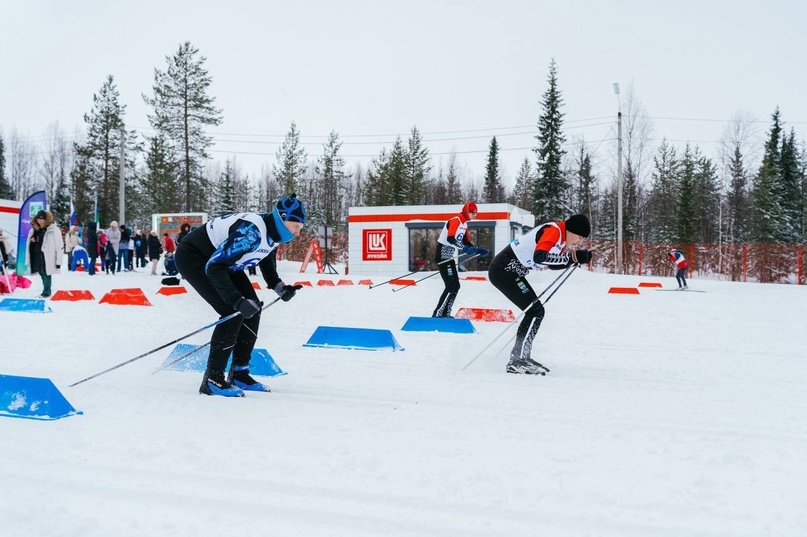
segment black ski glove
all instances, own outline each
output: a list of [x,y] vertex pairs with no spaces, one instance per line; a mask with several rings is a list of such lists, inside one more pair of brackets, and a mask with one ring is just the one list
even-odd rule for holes
[[281,282],[275,286],[275,291],[284,302],[287,302],[292,299],[295,295],[297,290],[301,289],[303,287],[301,284],[293,285],[286,285]]
[[582,249],[580,250],[576,250],[575,255],[578,264],[586,264],[590,262],[592,258],[592,252],[586,249]]
[[242,297],[235,306],[236,310],[240,312],[244,319],[250,319],[261,311],[262,303],[254,300]]

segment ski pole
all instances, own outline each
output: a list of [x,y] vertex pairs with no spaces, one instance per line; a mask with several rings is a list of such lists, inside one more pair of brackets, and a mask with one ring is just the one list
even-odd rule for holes
[[[211,342],[206,343],[198,346],[193,349],[168,363],[161,366],[154,370],[152,373],[153,374],[168,368],[173,365],[183,360],[189,356],[193,354],[199,350],[204,348],[208,346]],[[282,299],[279,297],[274,300],[268,304],[263,307],[261,311],[265,310]],[[244,325],[245,327],[257,337],[257,334],[248,326]]]
[[[381,283],[369,286],[368,289],[372,289],[389,283],[396,280],[406,277],[421,271],[413,271],[391,279]],[[452,260],[453,258],[438,262],[437,265],[441,265],[448,262]],[[460,253],[458,258],[468,254]]]
[[[393,292],[397,292],[411,286],[415,285],[415,284],[439,274],[439,272],[434,272],[434,273],[414,281],[410,283],[393,290]],[[466,262],[474,258],[479,256],[479,254],[475,254],[465,260]]]
[[[485,347],[464,366],[461,371],[465,370],[490,348],[492,347],[494,343],[508,331],[512,325],[517,325],[522,317],[524,316],[529,309],[533,307],[548,290],[566,274],[567,275],[555,290],[561,286],[571,274],[578,265],[574,264],[563,270],[560,275],[553,280],[536,299],[529,304],[528,307],[521,311],[517,317],[503,330]],[[550,295],[550,299],[554,292]]]
[[236,312],[204,326],[194,331],[172,341],[164,344],[147,352],[125,361],[112,367],[95,374],[67,386],[72,387],[98,377],[121,367],[150,355],[169,346],[207,329],[227,321],[242,313]]

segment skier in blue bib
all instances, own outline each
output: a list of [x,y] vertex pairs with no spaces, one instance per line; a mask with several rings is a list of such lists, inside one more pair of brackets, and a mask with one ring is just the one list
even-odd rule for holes
[[[252,266],[258,266],[268,287],[276,292],[283,301],[289,301],[302,286],[285,284],[278,275],[276,265],[276,249],[280,244],[289,242],[298,236],[306,220],[304,204],[293,194],[278,200],[273,211],[269,213],[240,213],[222,216],[212,220],[188,233],[178,245],[175,257],[176,267],[181,275],[216,311],[223,318],[239,312],[236,316],[215,326],[211,338],[207,367],[199,390],[201,394],[237,397],[243,397],[245,391],[270,391],[268,387],[257,381],[250,374],[249,363],[259,328],[262,306],[245,270]],[[225,369],[231,352],[234,360],[229,375],[225,378]]]

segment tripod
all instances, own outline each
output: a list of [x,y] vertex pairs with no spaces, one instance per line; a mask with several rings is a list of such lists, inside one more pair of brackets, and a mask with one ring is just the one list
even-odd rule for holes
[[328,258],[328,253],[329,249],[328,244],[328,233],[331,226],[324,226],[324,240],[325,258],[323,267],[324,273],[329,274],[338,274],[334,267],[329,263]]

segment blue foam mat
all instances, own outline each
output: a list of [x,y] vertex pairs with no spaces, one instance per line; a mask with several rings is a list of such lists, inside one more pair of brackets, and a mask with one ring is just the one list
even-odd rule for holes
[[[208,346],[199,346],[181,343],[176,345],[161,366],[167,369],[183,371],[205,371],[209,350]],[[280,368],[266,349],[253,349],[250,361],[250,374],[255,375],[273,377],[288,374]],[[190,354],[178,362],[168,367],[166,365],[189,352]],[[228,371],[232,360],[229,358],[227,367]]]
[[39,420],[54,420],[77,414],[84,414],[72,406],[56,387],[50,379],[44,378],[25,377],[6,375],[0,375],[0,416]]
[[304,345],[308,347],[328,347],[364,350],[404,350],[389,330],[359,328],[319,326]]
[[468,334],[471,333],[476,333],[474,326],[469,319],[441,318],[424,317],[410,317],[400,330],[407,331],[444,332]]
[[8,298],[4,298],[0,303],[0,311],[15,311],[22,312],[45,313],[53,312],[52,310],[47,304],[45,300],[41,299]]

